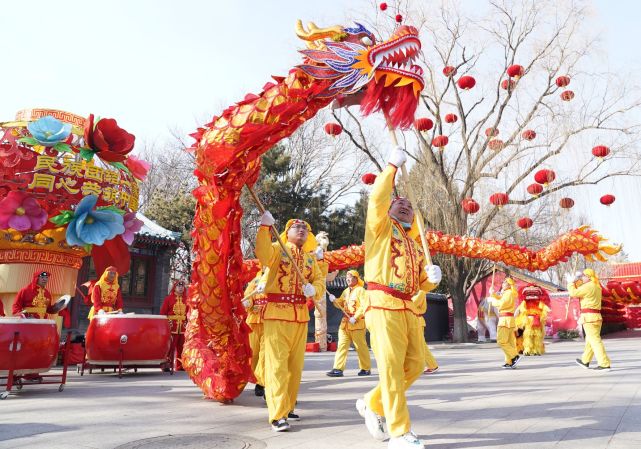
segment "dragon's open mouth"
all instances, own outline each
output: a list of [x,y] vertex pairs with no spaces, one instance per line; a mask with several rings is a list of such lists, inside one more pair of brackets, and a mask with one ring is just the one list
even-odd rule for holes
[[421,45],[416,28],[409,26],[402,26],[397,30],[389,41],[378,45],[369,52],[368,57],[368,61],[376,72],[378,79],[386,72],[415,79],[423,86],[423,69],[418,65],[414,63],[421,49]]

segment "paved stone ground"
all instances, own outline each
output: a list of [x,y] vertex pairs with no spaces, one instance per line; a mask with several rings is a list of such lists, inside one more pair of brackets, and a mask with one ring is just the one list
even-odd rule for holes
[[[0,448],[56,448],[178,447],[171,435],[186,435],[183,447],[250,448],[351,448],[385,448],[386,444],[371,439],[354,407],[354,401],[375,385],[377,378],[356,378],[356,355],[351,352],[345,378],[332,380],[323,374],[332,367],[333,354],[308,354],[297,411],[303,418],[289,432],[276,434],[270,430],[262,399],[254,397],[252,385],[230,406],[202,399],[200,392],[182,372],[174,376],[154,370],[143,370],[119,379],[114,374],[72,375],[64,392],[59,393],[55,385],[27,386],[0,403]],[[503,357],[495,344],[447,346],[435,344],[434,353],[441,366],[440,373],[421,377],[408,393],[413,429],[429,447],[440,448],[641,448],[641,330],[612,335],[605,343],[614,368],[606,373],[585,370],[575,365],[574,360],[582,351],[583,342],[549,342],[546,356],[525,358],[516,370],[499,369]]]

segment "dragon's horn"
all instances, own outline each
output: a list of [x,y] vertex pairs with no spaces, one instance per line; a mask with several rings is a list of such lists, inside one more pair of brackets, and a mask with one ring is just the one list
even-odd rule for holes
[[296,25],[296,33],[299,38],[308,41],[313,41],[328,38],[335,40],[346,34],[341,26],[336,26],[324,28],[319,28],[312,22],[307,23],[309,31],[306,31],[303,26],[302,21],[298,18]]

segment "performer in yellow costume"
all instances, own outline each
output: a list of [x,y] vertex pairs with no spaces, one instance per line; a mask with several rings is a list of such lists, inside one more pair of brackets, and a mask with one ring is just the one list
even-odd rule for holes
[[[522,301],[517,310],[516,325],[518,329],[523,329],[522,344],[523,354],[527,356],[536,355],[543,355],[545,351],[544,336],[545,338],[545,326],[547,315],[550,310],[543,300],[544,292],[542,288],[535,285],[528,285],[521,290]],[[519,350],[518,342],[517,344],[517,350]]]
[[288,420],[298,420],[299,416],[293,412],[297,398],[304,362],[305,345],[307,337],[307,324],[310,318],[306,300],[319,301],[325,293],[325,279],[317,262],[317,256],[314,252],[317,245],[309,224],[301,220],[289,220],[281,237],[304,278],[300,279],[290,260],[278,244],[271,241],[270,228],[274,223],[273,216],[266,210],[261,219],[261,225],[257,233],[255,253],[264,269],[268,269],[267,275],[259,284],[259,292],[264,293],[267,301],[262,313],[265,353],[265,396],[269,412],[269,420],[274,431],[284,431],[290,428]]
[[497,334],[497,342],[503,351],[505,356],[505,363],[502,367],[507,369],[516,367],[521,358],[516,349],[516,338],[515,333],[516,329],[514,313],[516,301],[518,294],[513,279],[508,277],[503,281],[500,299],[494,298],[490,298],[491,304],[497,307],[499,312],[499,318]]
[[595,370],[610,370],[611,363],[606,351],[600,335],[602,324],[601,308],[602,296],[602,292],[599,280],[595,273],[592,269],[586,269],[579,277],[568,275],[568,282],[567,289],[571,297],[580,298],[581,316],[579,321],[582,325],[585,336],[585,349],[581,359],[576,359],[576,363],[585,368],[589,368],[589,364],[595,355],[598,365]]
[[424,340],[419,322],[413,308],[412,297],[421,291],[425,293],[434,289],[441,279],[441,271],[437,265],[426,266],[425,258],[416,240],[419,236],[411,203],[406,198],[392,198],[396,170],[407,160],[404,151],[399,148],[393,150],[388,165],[376,179],[369,199],[366,222],[365,239],[365,280],[368,285],[365,306],[365,321],[370,334],[370,342],[377,362],[379,384],[356,403],[356,408],[364,418],[368,430],[374,438],[381,440],[385,439],[385,419],[390,437],[388,448],[423,448],[423,444],[412,431],[405,392],[422,373],[425,365],[424,352]]
[[330,301],[345,314],[340,324],[338,336],[338,344],[333,369],[325,374],[331,377],[343,377],[349,346],[353,343],[358,356],[360,370],[357,376],[367,376],[371,374],[371,361],[366,339],[366,331],[363,306],[365,297],[364,283],[356,270],[349,270],[346,275],[348,285],[339,298],[335,298],[333,294],[329,296]]
[[423,336],[424,346],[425,369],[422,373],[426,374],[432,374],[439,370],[438,364],[430,349],[424,336],[426,324],[424,316],[427,310],[427,300],[425,292],[420,292],[412,298],[415,309],[415,313],[418,319],[421,330],[421,335]]
[[256,396],[264,396],[264,378],[265,358],[264,351],[265,347],[264,342],[264,333],[262,317],[262,313],[266,303],[266,296],[262,293],[257,293],[257,289],[261,279],[266,278],[262,270],[257,273],[255,278],[247,285],[244,295],[243,305],[247,311],[246,323],[248,324],[252,331],[249,336],[249,340],[252,353],[251,367],[256,379],[256,383],[254,392]]

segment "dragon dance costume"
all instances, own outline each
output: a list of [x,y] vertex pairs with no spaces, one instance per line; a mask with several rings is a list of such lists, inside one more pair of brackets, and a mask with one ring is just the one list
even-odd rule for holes
[[249,283],[243,296],[248,297],[249,305],[246,309],[247,313],[246,322],[251,329],[249,336],[249,341],[252,353],[251,366],[253,372],[258,386],[264,387],[265,383],[264,377],[265,363],[265,354],[264,333],[262,313],[266,303],[266,295],[261,293],[256,293],[256,289],[262,278],[267,277],[260,270],[255,278]]
[[187,295],[184,289],[181,294],[176,291],[178,285],[185,285],[180,281],[173,285],[171,291],[164,300],[159,313],[168,317],[170,324],[170,328],[172,340],[169,351],[170,361],[174,366],[174,370],[182,370],[181,358],[184,342],[184,334],[188,312],[188,307],[185,301]]
[[518,294],[514,282],[511,278],[506,278],[504,282],[509,286],[503,289],[500,299],[494,298],[490,299],[491,304],[498,308],[499,318],[497,333],[497,342],[499,346],[503,350],[505,358],[505,366],[513,366],[515,360],[518,361],[518,353],[516,347],[516,340],[515,331],[516,327],[514,314],[515,310],[515,305]]
[[426,294],[421,291],[411,299],[415,308],[415,313],[419,321],[419,325],[421,329],[421,335],[423,336],[425,365],[427,368],[424,373],[430,373],[438,369],[438,364],[429,347],[424,337],[425,333],[426,322],[424,316],[427,310],[427,301]]
[[[106,268],[98,282],[94,286],[91,293],[91,297],[93,304],[88,315],[88,319],[91,320],[95,314],[102,310],[105,312],[122,311],[123,307],[123,300],[118,282],[118,276],[117,269],[112,266]],[[112,282],[108,281],[108,276],[109,272],[116,272],[115,277]]]
[[516,324],[517,328],[523,330],[522,341],[522,349],[524,355],[543,355],[545,351],[544,336],[545,338],[545,324],[550,308],[544,303],[543,296],[548,297],[543,289],[535,285],[529,285],[520,290],[520,296],[522,300],[517,310]]
[[26,318],[34,318],[45,319],[52,306],[52,297],[49,291],[44,287],[38,285],[38,280],[41,275],[49,276],[47,272],[37,271],[33,276],[31,283],[18,292],[14,300],[12,308],[12,312],[14,316],[20,316],[22,312]]

